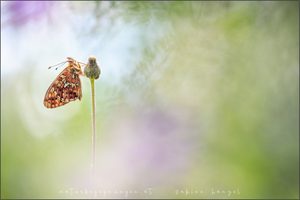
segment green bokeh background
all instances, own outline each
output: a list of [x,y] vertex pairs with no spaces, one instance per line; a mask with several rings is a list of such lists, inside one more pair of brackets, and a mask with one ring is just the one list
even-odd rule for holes
[[[115,69],[122,78],[110,77],[105,73],[110,67],[103,64],[102,60],[117,59],[112,51],[106,51],[107,58],[99,51],[93,53],[98,57],[102,72],[100,79],[96,81],[97,127],[97,155],[96,184],[91,186],[88,182],[91,144],[90,98],[89,81],[83,77],[83,100],[55,110],[46,110],[42,104],[43,95],[54,76],[44,69],[44,74],[36,74],[36,68],[45,68],[59,60],[43,62],[44,66],[36,66],[40,55],[31,49],[43,49],[46,45],[34,46],[28,45],[27,51],[33,56],[24,60],[8,60],[5,47],[2,42],[8,39],[8,34],[1,34],[1,198],[90,198],[95,196],[79,194],[61,194],[61,190],[72,188],[131,190],[141,190],[152,187],[153,194],[128,194],[132,198],[299,198],[299,2],[263,2],[56,2],[51,8],[53,13],[59,12],[54,8],[62,3],[69,12],[69,18],[80,19],[77,24],[65,24],[77,33],[76,38],[79,44],[91,43],[99,38],[99,33],[106,33],[103,45],[108,45],[118,32],[126,31],[133,26],[141,32],[129,42],[138,44],[124,51],[130,62],[123,62],[122,69]],[[25,25],[8,22],[3,26],[8,4],[2,4],[1,32],[8,29],[21,33]],[[8,74],[3,71],[10,67],[8,62],[16,62],[23,67]],[[212,190],[229,191],[238,190],[240,194],[212,194]],[[108,19],[108,29],[103,29],[101,25],[103,17]],[[196,191],[204,190],[203,194],[187,194],[179,191]],[[124,198],[123,194],[113,194],[105,198]],[[120,20],[124,23],[121,30],[114,30]],[[19,40],[26,41],[26,37],[19,34]],[[82,18],[89,11],[91,18]],[[76,32],[85,25],[87,30]],[[95,21],[89,27],[87,21]],[[30,24],[39,23],[34,20]],[[56,27],[54,22],[50,28]]]

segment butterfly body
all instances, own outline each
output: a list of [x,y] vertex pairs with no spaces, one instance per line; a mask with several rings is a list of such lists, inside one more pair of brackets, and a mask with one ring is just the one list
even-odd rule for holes
[[47,108],[54,108],[65,105],[66,104],[72,101],[74,101],[78,99],[81,100],[82,96],[81,82],[79,76],[83,74],[80,63],[73,59],[68,57],[66,63],[67,61],[68,65],[56,78],[49,87],[45,95],[44,100],[44,106]]

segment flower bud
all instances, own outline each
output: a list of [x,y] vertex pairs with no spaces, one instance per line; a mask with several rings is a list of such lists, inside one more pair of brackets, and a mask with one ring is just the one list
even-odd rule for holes
[[91,79],[98,79],[100,75],[101,71],[96,61],[96,58],[92,56],[90,58],[89,56],[88,63],[84,69],[84,72],[85,76]]

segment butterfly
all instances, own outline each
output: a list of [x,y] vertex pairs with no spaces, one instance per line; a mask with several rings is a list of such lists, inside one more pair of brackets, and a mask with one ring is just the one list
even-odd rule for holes
[[56,65],[49,67],[49,68],[62,64],[68,63],[67,67],[59,74],[49,87],[45,95],[44,100],[44,106],[47,108],[54,108],[62,106],[72,101],[74,101],[78,99],[81,100],[82,96],[82,91],[80,77],[78,76],[84,75],[81,69],[81,65],[87,65],[85,64],[77,61],[72,58],[68,57],[67,56],[67,61],[65,61]]

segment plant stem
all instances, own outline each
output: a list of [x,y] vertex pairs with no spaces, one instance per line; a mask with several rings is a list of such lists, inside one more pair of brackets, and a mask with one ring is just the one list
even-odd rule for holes
[[94,80],[99,78],[101,71],[96,61],[96,58],[92,56],[88,58],[88,63],[84,69],[84,73],[86,76],[86,77],[90,79],[91,83],[92,102],[92,160],[91,162],[92,172],[93,176],[95,171],[96,146],[96,139],[95,116],[95,91]]
[[94,82],[94,78],[90,78],[91,85],[92,101],[92,162],[91,166],[93,171],[94,171],[95,165],[95,156],[96,150],[95,152],[96,148],[96,140],[95,123],[95,95]]

